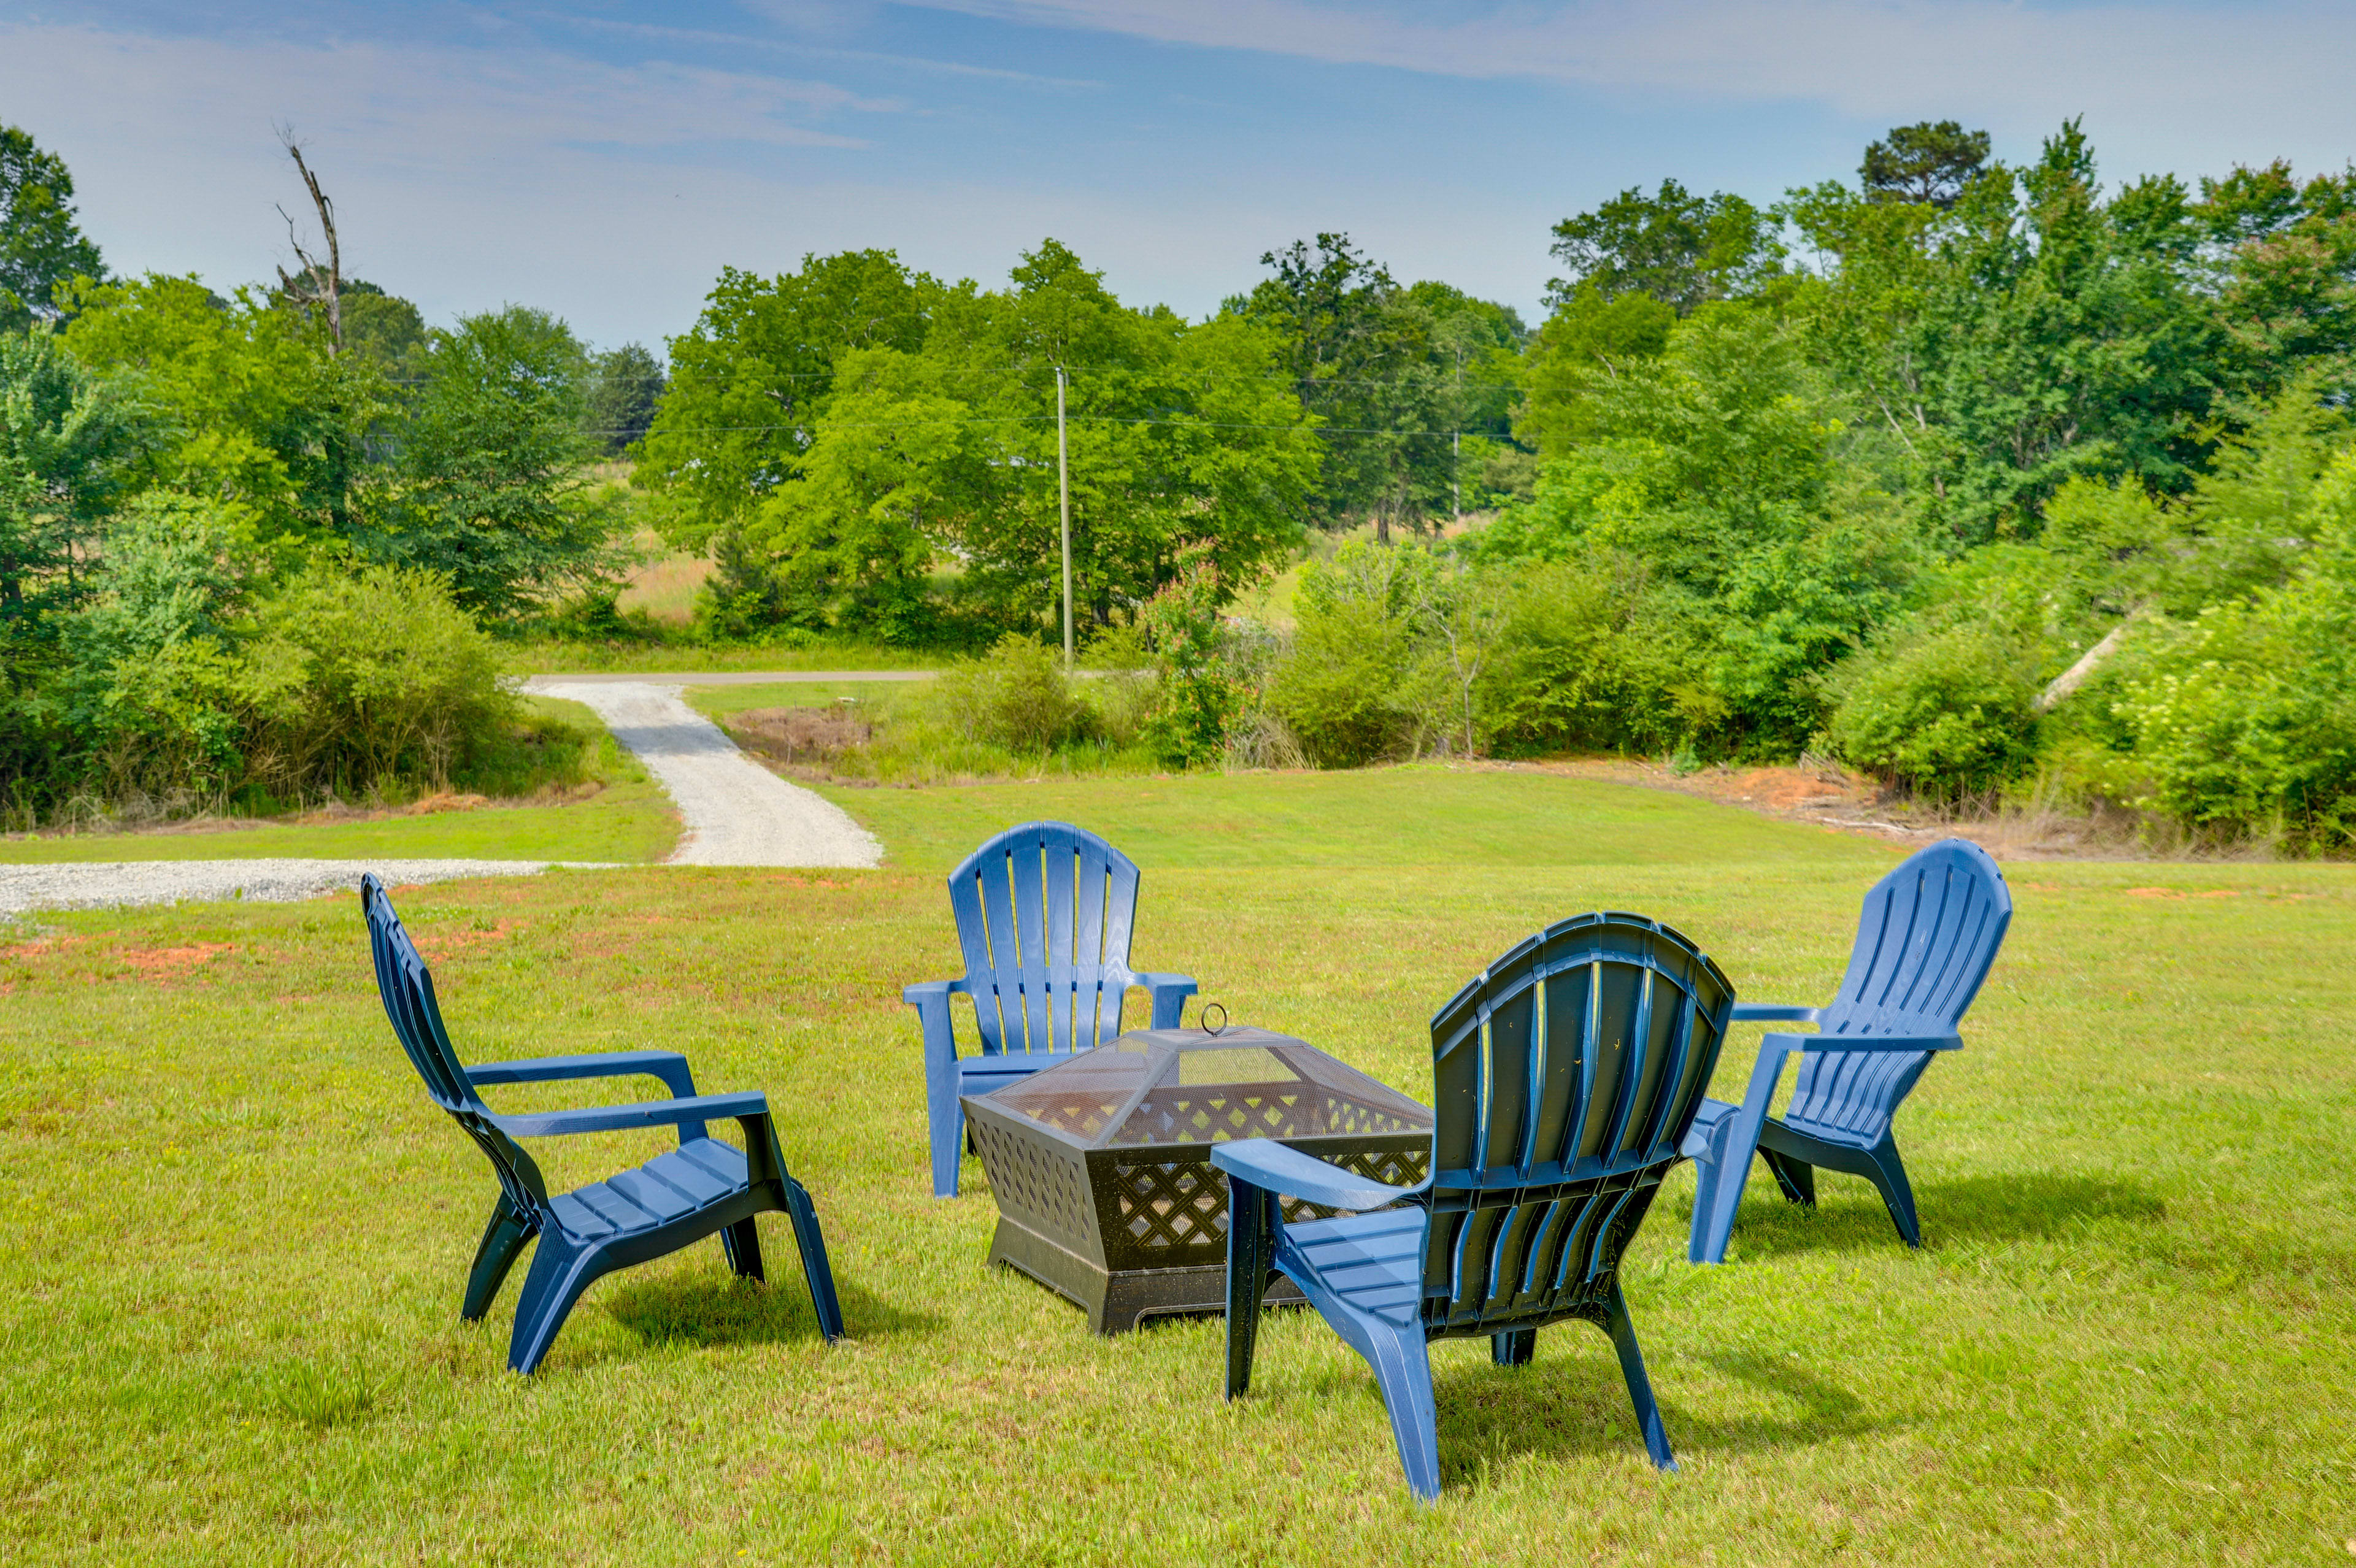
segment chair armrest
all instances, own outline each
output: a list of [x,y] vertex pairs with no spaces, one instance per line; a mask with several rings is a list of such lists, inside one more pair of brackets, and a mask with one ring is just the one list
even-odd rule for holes
[[904,1002],[917,1008],[925,1054],[928,1062],[941,1068],[953,1067],[958,1057],[949,999],[951,996],[968,989],[963,980],[917,983],[903,988]]
[[598,1054],[558,1056],[483,1064],[465,1069],[477,1088],[497,1085],[575,1080],[643,1073],[663,1082],[675,1097],[692,1097],[696,1093],[688,1061],[681,1053],[665,1051],[643,1051]]
[[765,1094],[759,1092],[743,1092],[524,1115],[492,1117],[500,1128],[513,1137],[553,1136],[701,1123],[708,1119],[761,1116],[769,1114]]
[[1360,1211],[1379,1208],[1429,1188],[1429,1179],[1408,1187],[1396,1187],[1370,1180],[1269,1139],[1248,1139],[1213,1145],[1211,1154],[1212,1164],[1234,1178],[1262,1188],[1333,1208]]
[[1961,1049],[1963,1043],[1958,1034],[1915,1036],[1858,1036],[1770,1032],[1763,1037],[1762,1046],[1772,1044],[1780,1050],[1820,1052],[1904,1053],[1918,1051],[1933,1051]]
[[1149,992],[1150,1027],[1158,1029],[1181,1027],[1184,999],[1196,993],[1198,986],[1191,976],[1172,973],[1132,973],[1130,980]]
[[1733,1007],[1730,1022],[1778,1022],[1814,1023],[1818,1019],[1820,1008],[1788,1005],[1737,1002]]

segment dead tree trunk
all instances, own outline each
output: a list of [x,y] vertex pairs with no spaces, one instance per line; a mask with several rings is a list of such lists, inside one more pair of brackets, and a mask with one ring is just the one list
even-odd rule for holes
[[284,291],[292,300],[322,307],[328,329],[330,352],[338,355],[343,346],[340,315],[340,252],[332,201],[325,195],[290,128],[281,132],[281,140],[297,167],[313,201],[324,238],[326,259],[324,264],[303,246],[294,220],[279,206],[278,210],[288,225],[291,245],[302,268],[299,281],[283,268],[277,269]]

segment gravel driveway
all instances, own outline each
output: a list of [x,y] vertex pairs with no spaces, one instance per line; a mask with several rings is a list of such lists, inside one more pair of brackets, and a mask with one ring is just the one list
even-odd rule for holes
[[362,873],[372,869],[390,886],[465,878],[538,873],[552,861],[455,859],[340,860],[305,859],[249,859],[96,862],[0,866],[0,919],[33,911],[242,899],[264,901],[294,901],[334,892],[356,892]]
[[812,792],[789,784],[745,756],[724,732],[681,700],[680,685],[615,679],[540,677],[525,684],[523,690],[578,701],[596,711],[620,742],[640,760],[678,805],[686,829],[669,863],[700,865],[873,868],[881,862],[881,845],[843,811]]

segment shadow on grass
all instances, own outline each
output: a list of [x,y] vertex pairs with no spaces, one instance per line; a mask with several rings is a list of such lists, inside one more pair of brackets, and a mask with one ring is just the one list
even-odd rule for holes
[[[2166,1217],[2165,1203],[2140,1182],[2056,1171],[2027,1171],[2010,1175],[1974,1177],[1916,1186],[1916,1202],[1926,1247],[1934,1251],[1944,1244],[2048,1240],[2075,1233],[2089,1225],[2109,1222],[2156,1223]],[[1783,1200],[1772,1177],[1759,1166],[1747,1187],[1733,1237],[1736,1257],[1756,1260],[1800,1253],[1837,1252],[1903,1245],[1877,1192],[1865,1179],[1826,1171],[1817,1172],[1818,1207],[1813,1209]]]
[[[652,1343],[680,1342],[701,1346],[731,1346],[816,1340],[819,1334],[809,1296],[798,1271],[788,1262],[766,1285],[713,1270],[632,1282],[607,1299],[605,1307],[616,1321]],[[900,1307],[838,1276],[837,1290],[849,1336],[863,1341],[939,1333],[945,1323],[938,1316]]]
[[[1484,1461],[1526,1455],[1563,1457],[1644,1456],[1643,1438],[1610,1340],[1584,1323],[1573,1321],[1541,1331],[1537,1360],[1523,1369],[1502,1369],[1485,1362],[1448,1368],[1434,1378],[1444,1484],[1462,1484]],[[1668,1398],[1661,1397],[1663,1420],[1673,1451],[1728,1455],[1796,1449],[1889,1429],[1903,1419],[1868,1405],[1847,1388],[1794,1360],[1723,1353],[1701,1358],[1712,1369],[1773,1394],[1792,1407],[1790,1415],[1710,1419],[1694,1414]],[[1663,1373],[1675,1369],[1656,1365],[1652,1369],[1656,1397],[1663,1395]]]

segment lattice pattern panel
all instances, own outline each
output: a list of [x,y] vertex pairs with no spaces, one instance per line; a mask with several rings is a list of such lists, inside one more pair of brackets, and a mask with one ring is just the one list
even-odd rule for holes
[[1311,1086],[1288,1084],[1161,1089],[1150,1093],[1125,1122],[1116,1141],[1119,1146],[1215,1142],[1255,1137],[1298,1138],[1345,1134],[1379,1135],[1428,1131],[1429,1122],[1411,1121],[1394,1111]]
[[[1334,1135],[1354,1134],[1378,1135],[1428,1132],[1432,1125],[1428,1117],[1410,1118],[1391,1108],[1371,1104],[1339,1093],[1327,1093],[1323,1105],[1323,1133]],[[1419,1155],[1418,1159],[1428,1164],[1428,1156]]]
[[[1205,1160],[1115,1165],[1111,1169],[1117,1221],[1137,1246],[1151,1249],[1216,1248],[1223,1257],[1228,1223],[1226,1177]],[[1429,1166],[1429,1148],[1408,1150],[1354,1152],[1333,1162],[1344,1168],[1389,1185],[1408,1185],[1421,1179]],[[1287,1219],[1296,1221],[1332,1217],[1337,1211],[1289,1199],[1284,1205]]]
[[1084,1168],[1056,1152],[979,1117],[969,1121],[992,1185],[993,1193],[1002,1210],[1083,1243],[1094,1243],[1094,1208],[1087,1190]]
[[1306,1123],[1315,1118],[1307,1095],[1299,1085],[1232,1085],[1200,1089],[1171,1088],[1150,1093],[1123,1125],[1118,1143],[1123,1146],[1204,1143],[1258,1137],[1308,1136]]

